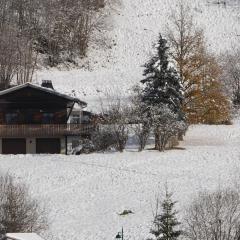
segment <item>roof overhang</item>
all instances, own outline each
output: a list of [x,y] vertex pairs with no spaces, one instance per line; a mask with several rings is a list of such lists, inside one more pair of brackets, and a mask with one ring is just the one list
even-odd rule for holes
[[27,83],[21,85],[15,86],[5,90],[1,91],[0,92],[0,96],[3,96],[16,91],[29,87],[33,89],[36,89],[44,92],[49,93],[56,96],[63,98],[74,103],[76,103],[80,105],[84,108],[87,106],[87,103],[77,98],[72,97],[68,95],[58,92],[52,89],[39,86],[38,85],[27,82]]
[[8,233],[5,235],[5,239],[18,240],[44,240],[44,239],[40,237],[40,236],[35,233]]

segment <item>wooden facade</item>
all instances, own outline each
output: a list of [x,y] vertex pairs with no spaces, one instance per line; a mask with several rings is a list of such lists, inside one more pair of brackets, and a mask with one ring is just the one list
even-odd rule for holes
[[73,106],[75,102],[69,99],[66,99],[57,95],[51,94],[51,92],[45,92],[40,89],[32,88],[31,85],[24,88],[17,89],[14,91],[9,91],[2,95],[0,93],[0,124],[63,124],[67,122],[68,114],[68,110]]
[[52,137],[59,136],[57,137],[66,136],[75,136],[86,135],[90,134],[94,129],[94,126],[90,124],[17,124],[13,125],[12,124],[8,125],[0,125],[0,138],[23,137]]
[[[33,149],[24,151],[24,147],[21,147],[22,150],[18,153],[33,153],[37,152],[37,143],[41,142],[41,149],[44,149],[44,142],[39,139],[60,139],[56,141],[45,141],[46,149],[48,149],[49,153],[56,152],[56,150],[50,151],[51,148],[47,142],[52,142],[54,149],[58,149],[55,145],[59,142],[59,149],[65,148],[67,144],[62,142],[67,140],[67,136],[75,136],[88,135],[93,129],[93,125],[80,123],[74,124],[68,124],[68,120],[75,104],[78,104],[82,109],[87,105],[78,99],[62,94],[50,89],[28,83],[20,86],[14,87],[0,92],[0,153],[4,153],[4,152],[16,154],[16,151],[10,149],[16,147],[21,142],[16,139],[25,139],[26,141],[26,149]],[[28,146],[28,138],[30,143],[34,143],[35,146]],[[8,139],[12,139],[11,141],[6,140]]]

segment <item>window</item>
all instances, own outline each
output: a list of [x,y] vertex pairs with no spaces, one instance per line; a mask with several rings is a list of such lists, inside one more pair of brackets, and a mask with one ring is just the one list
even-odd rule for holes
[[54,114],[52,113],[43,113],[43,124],[49,124],[53,123],[54,118]]
[[90,121],[90,116],[86,115],[84,115],[82,119],[82,123],[89,123]]
[[18,114],[16,113],[6,113],[5,118],[7,124],[14,124],[18,123]]
[[79,124],[80,122],[80,118],[79,114],[73,114],[75,115],[71,115],[70,118],[70,123],[73,124]]
[[33,123],[37,124],[41,124],[42,122],[42,118],[43,116],[41,112],[37,112],[33,114]]
[[31,124],[32,122],[33,124],[33,113],[29,111],[30,112],[26,112],[25,115],[25,123]]

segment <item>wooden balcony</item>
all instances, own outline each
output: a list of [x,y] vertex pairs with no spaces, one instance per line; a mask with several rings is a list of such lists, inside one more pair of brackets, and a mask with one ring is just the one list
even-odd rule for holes
[[0,125],[0,138],[9,138],[14,137],[12,138],[23,137],[52,137],[71,136],[75,136],[88,135],[92,132],[94,131],[95,127],[94,125],[82,124],[32,124],[21,124],[19,125]]

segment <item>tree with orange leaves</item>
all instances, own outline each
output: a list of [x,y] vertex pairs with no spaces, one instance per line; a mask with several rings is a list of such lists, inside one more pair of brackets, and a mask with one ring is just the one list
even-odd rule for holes
[[229,120],[229,106],[227,98],[222,92],[222,87],[219,80],[221,72],[221,70],[215,58],[210,56],[206,49],[203,31],[200,29],[196,29],[194,25],[193,19],[188,6],[181,4],[180,3],[178,11],[173,14],[171,23],[172,27],[168,32],[168,38],[172,48],[172,56],[176,63],[182,83],[184,94],[184,101],[182,106],[183,110],[186,114],[187,119],[189,123],[222,123]]
[[196,99],[198,122],[202,123],[211,124],[215,124],[230,123],[230,112],[229,114],[230,104],[228,99],[225,95],[220,80],[221,73],[221,69],[218,63],[214,57],[210,56],[206,53],[204,59],[204,64],[201,70],[201,87],[200,96]]

